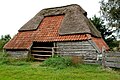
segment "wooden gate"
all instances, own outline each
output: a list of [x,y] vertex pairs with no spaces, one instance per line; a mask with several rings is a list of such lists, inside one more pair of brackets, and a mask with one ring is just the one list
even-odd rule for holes
[[108,53],[103,53],[102,64],[104,67],[109,67],[120,68],[120,52],[110,52]]

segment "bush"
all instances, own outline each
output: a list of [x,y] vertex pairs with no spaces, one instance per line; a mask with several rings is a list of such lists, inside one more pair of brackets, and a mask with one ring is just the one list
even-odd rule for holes
[[62,69],[72,65],[72,63],[71,58],[67,57],[54,56],[56,57],[49,58],[43,62],[43,66],[47,66],[54,67],[58,69]]

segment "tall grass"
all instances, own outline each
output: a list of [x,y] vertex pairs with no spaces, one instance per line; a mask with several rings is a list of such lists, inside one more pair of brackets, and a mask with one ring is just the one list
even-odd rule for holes
[[16,59],[9,56],[11,55],[9,55],[5,52],[0,52],[0,65],[6,64],[9,65],[18,65],[16,66],[24,65],[28,65],[30,63],[25,60],[27,59],[21,59],[23,58],[19,59]]

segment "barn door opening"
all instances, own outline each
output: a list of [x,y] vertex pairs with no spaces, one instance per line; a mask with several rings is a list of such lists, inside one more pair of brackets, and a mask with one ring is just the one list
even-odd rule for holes
[[34,42],[32,47],[31,50],[31,55],[34,60],[46,60],[48,58],[52,56],[52,51],[54,50],[52,50],[54,46],[54,43],[52,42]]

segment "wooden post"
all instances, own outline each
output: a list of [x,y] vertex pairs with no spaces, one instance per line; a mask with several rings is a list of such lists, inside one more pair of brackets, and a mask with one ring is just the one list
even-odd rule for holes
[[54,56],[55,50],[54,50],[56,46],[55,41],[53,44],[54,47],[52,47],[52,58]]
[[106,48],[102,47],[102,65],[104,69],[105,67],[105,56],[106,58],[105,53],[105,49]]
[[104,69],[105,67],[105,53],[103,51],[102,56],[102,65]]
[[54,47],[52,47],[52,58],[54,55]]
[[28,61],[35,59],[34,58],[31,54],[32,54],[32,51],[31,50],[33,46],[33,43],[32,43],[28,52]]
[[32,57],[31,52],[31,48],[28,52],[28,55],[27,60],[30,61],[31,59],[31,55]]

